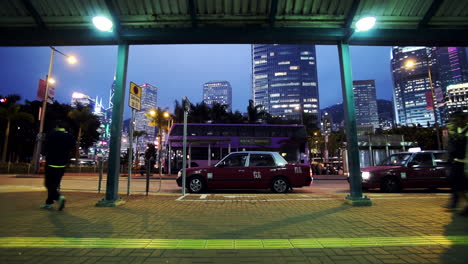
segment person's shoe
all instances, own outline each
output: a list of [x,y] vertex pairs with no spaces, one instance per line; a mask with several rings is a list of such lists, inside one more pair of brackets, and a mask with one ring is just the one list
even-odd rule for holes
[[58,200],[58,210],[60,211],[64,209],[65,208],[65,204],[66,200],[64,196],[60,196]]
[[49,209],[47,210],[53,209],[53,204],[42,204],[40,207],[40,209]]

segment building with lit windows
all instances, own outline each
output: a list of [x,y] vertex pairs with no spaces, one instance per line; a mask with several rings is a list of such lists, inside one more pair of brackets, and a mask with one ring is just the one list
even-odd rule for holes
[[448,85],[446,89],[446,104],[445,104],[447,112],[447,116],[450,117],[451,114],[458,111],[462,111],[466,113],[468,113],[468,82],[463,83]]
[[92,109],[94,109],[96,105],[96,100],[85,94],[78,92],[73,92],[72,95],[71,105],[72,107],[76,107],[79,103],[80,104],[83,106],[88,106]]
[[135,131],[144,131],[148,134],[140,139],[138,148],[140,152],[145,149],[148,143],[153,143],[156,137],[156,131],[155,127],[148,126],[150,119],[145,115],[152,109],[157,109],[157,87],[153,85],[145,83],[146,84],[139,85],[142,87],[141,106],[141,111],[136,111],[135,116]]
[[[435,97],[438,104],[443,104],[443,93],[439,79],[437,60],[435,54],[435,48],[429,47],[401,47],[397,46],[392,48],[391,60],[394,89],[395,119],[397,124],[404,125],[418,125],[427,126],[427,124],[433,125],[435,122],[435,118],[433,109],[434,99],[431,92],[429,77],[429,68],[432,75],[432,81],[435,93]],[[437,111],[437,120],[441,124],[440,111]]]
[[370,125],[377,129],[379,122],[376,95],[375,80],[357,80],[353,82],[353,88],[355,104],[356,120],[356,125]]
[[264,109],[274,117],[297,119],[301,119],[301,111],[306,114],[310,114],[314,123],[318,126],[320,122],[319,113],[319,101],[317,71],[315,46],[311,45],[287,45],[269,44],[267,45],[252,45],[252,95],[255,105],[262,105]]
[[228,105],[227,110],[232,112],[232,89],[230,83],[227,81],[211,81],[213,82],[208,82],[203,85],[203,102],[208,106],[212,107],[214,103],[218,103],[224,105]]
[[468,62],[467,55],[465,47],[438,47],[436,50],[437,56],[439,76],[441,83],[443,91],[445,92],[448,85],[464,83],[468,83]]

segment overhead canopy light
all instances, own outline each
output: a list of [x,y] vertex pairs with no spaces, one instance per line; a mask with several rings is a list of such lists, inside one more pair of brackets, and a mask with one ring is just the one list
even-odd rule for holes
[[106,32],[112,31],[113,26],[113,22],[108,18],[103,16],[97,16],[92,19],[94,26],[98,29],[102,31],[108,31]]
[[374,17],[363,17],[356,22],[356,27],[357,31],[367,31],[374,27],[374,26],[376,22],[376,18]]

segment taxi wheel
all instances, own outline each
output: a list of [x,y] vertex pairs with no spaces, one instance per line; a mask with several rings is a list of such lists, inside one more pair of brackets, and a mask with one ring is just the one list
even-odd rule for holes
[[380,188],[382,192],[392,193],[393,192],[397,192],[401,190],[400,182],[394,177],[385,177],[382,181],[381,186]]
[[201,177],[193,177],[189,179],[188,189],[190,193],[199,193],[203,191],[205,187],[205,183],[203,181]]
[[279,177],[274,179],[271,186],[271,190],[276,193],[287,193],[290,188],[288,181],[284,178],[283,177]]

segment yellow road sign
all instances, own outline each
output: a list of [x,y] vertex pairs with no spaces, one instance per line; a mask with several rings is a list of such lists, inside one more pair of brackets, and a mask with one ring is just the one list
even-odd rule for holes
[[132,82],[130,82],[130,88],[129,101],[129,105],[130,107],[139,111],[141,108],[141,101],[142,91],[142,87],[139,86]]
[[139,86],[132,82],[130,82],[130,94],[132,94],[140,98],[141,98],[142,92],[142,87]]

